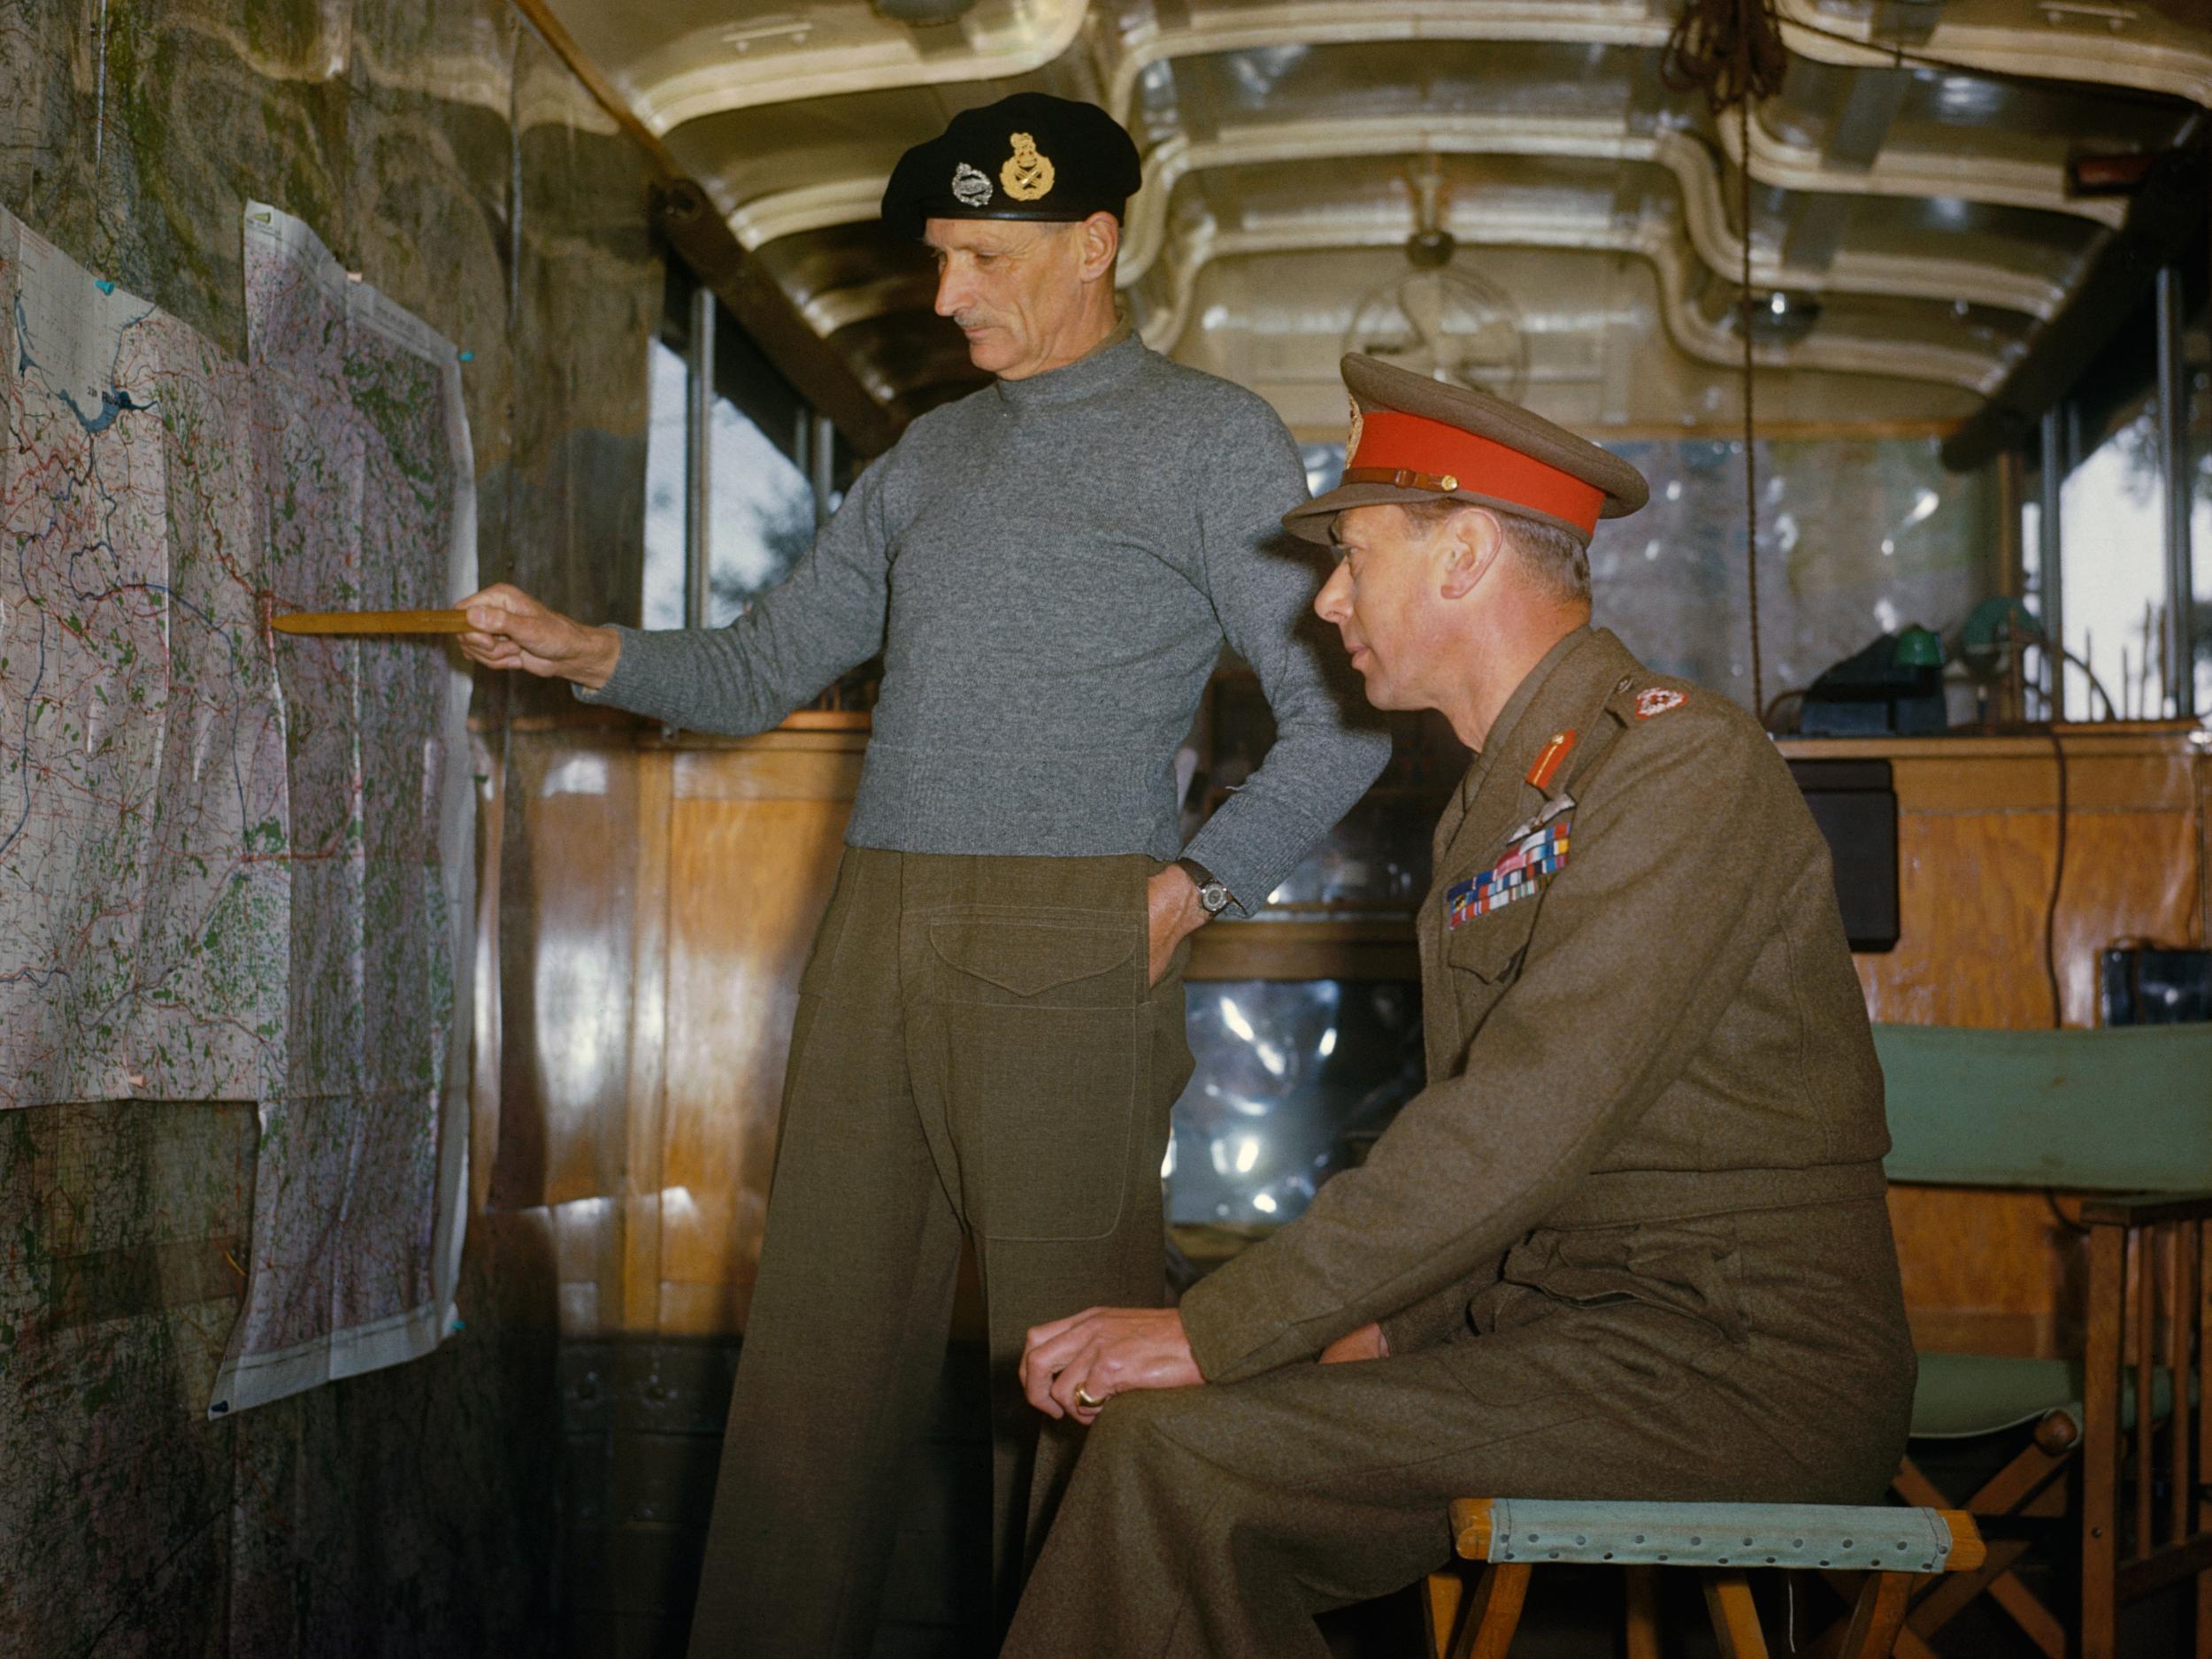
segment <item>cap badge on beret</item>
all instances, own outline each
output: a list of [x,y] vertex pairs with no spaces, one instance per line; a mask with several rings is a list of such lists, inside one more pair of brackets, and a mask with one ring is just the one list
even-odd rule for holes
[[1033,134],[1023,131],[1010,134],[1013,153],[1001,169],[1000,181],[1009,196],[1019,202],[1034,202],[1050,194],[1056,180],[1054,163],[1039,153]]
[[950,187],[953,196],[963,204],[973,208],[988,204],[993,194],[992,185],[985,174],[966,162],[961,162],[956,168]]

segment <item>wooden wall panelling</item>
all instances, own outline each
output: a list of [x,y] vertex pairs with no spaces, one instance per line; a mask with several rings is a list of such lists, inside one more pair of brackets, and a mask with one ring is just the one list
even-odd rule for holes
[[666,1106],[668,943],[672,897],[670,874],[672,811],[676,757],[665,749],[648,749],[637,756],[634,966],[631,980],[631,1035],[624,1176],[621,1190],[622,1296],[618,1328],[627,1332],[658,1331],[663,1258],[664,1145]]
[[563,726],[513,733],[511,787],[519,824],[503,850],[502,1125],[492,1202],[512,1210],[618,1194],[625,1166],[634,904],[636,751],[626,727]]
[[[2057,841],[2058,768],[2048,741],[2038,738],[1930,740],[1876,745],[1787,744],[1790,754],[1809,757],[1868,750],[1892,759],[1898,795],[1901,938],[1896,950],[1856,959],[1872,1016],[1879,1021],[2025,1029],[2050,1024],[2051,1002],[2043,956],[2044,928]],[[2200,889],[2203,826],[2198,760],[2183,733],[2067,733],[2067,856],[2058,917],[2056,956],[2066,1025],[2096,1024],[2095,954],[2114,938],[2147,933],[2176,942],[2203,939]]]
[[483,1063],[503,1053],[503,1010],[499,975],[503,859],[506,827],[508,734],[504,727],[471,717],[469,731],[478,788],[475,828],[478,863],[472,948],[472,1043],[470,1082],[469,1212],[472,1217],[488,1209],[498,1153],[501,1111],[501,1065]]
[[761,1241],[782,1081],[799,976],[833,883],[866,739],[860,732],[783,731],[727,744],[687,741],[673,754],[667,877],[669,894],[658,1328],[668,1334],[710,1336],[742,1331]]
[[2080,1238],[2053,1210],[2055,1202],[2070,1217],[2078,1210],[2078,1197],[2032,1192],[1893,1184],[1887,1194],[1897,1240],[1908,1317],[1916,1346],[1925,1350],[2049,1357],[2080,1352],[2086,1257]]
[[[1901,936],[1895,951],[1855,958],[1875,1019],[2015,1030],[2048,1026],[2053,1012],[2043,943],[2058,836],[2059,768],[2047,737],[2028,736],[1783,744],[1792,758],[1878,757],[1891,760],[1898,795]],[[2208,767],[2203,749],[2184,727],[2064,729],[2067,850],[2055,929],[2055,957],[2065,1025],[2097,1024],[2097,953],[2115,940],[2141,934],[2176,943],[2204,941]],[[2052,1356],[2079,1349],[2085,1262],[2079,1237],[2058,1216],[2076,1210],[2075,1194],[1899,1185],[1889,1191],[1909,1313],[1919,1345],[1942,1350]]]

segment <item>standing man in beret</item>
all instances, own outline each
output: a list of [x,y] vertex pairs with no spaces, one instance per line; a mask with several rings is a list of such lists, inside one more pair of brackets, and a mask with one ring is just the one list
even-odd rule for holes
[[1599,519],[1641,506],[1646,483],[1629,465],[1517,407],[1353,356],[1344,362],[1356,413],[1344,487],[1287,515],[1294,531],[1336,541],[1341,558],[1316,606],[1340,630],[1377,706],[1442,710],[1478,757],[1435,833],[1435,883],[1418,919],[1429,1087],[1405,1106],[1363,1166],[1330,1180],[1302,1216],[1187,1292],[1179,1310],[1095,1310],[1039,1327],[1024,1359],[1030,1399],[1049,1417],[1096,1423],[1005,1647],[1010,1659],[1326,1655],[1313,1615],[1409,1584],[1448,1557],[1448,1502],[1467,1496],[1874,1502],[1901,1454],[1915,1374],[1884,1194],[1882,1082],[1819,832],[1758,723],[1728,700],[1652,673],[1590,618],[1586,545]]
[[[882,651],[885,677],[835,892],[800,985],[767,1229],[733,1399],[690,1651],[700,1659],[866,1654],[902,1502],[902,1459],[925,1418],[941,1364],[964,1233],[979,1266],[993,1370],[994,1577],[1008,1613],[1078,1448],[1074,1424],[1037,1425],[1015,1374],[1025,1330],[1085,1304],[1164,1300],[1161,1167],[1171,1107],[1190,1072],[1180,974],[1188,934],[1215,913],[1253,910],[1381,769],[1387,736],[1350,729],[1324,673],[1335,642],[1302,631],[1312,572],[1280,543],[1279,517],[1307,497],[1301,455],[1258,397],[1155,355],[1117,319],[1112,280],[1123,205],[1141,178],[1128,134],[1094,106],[1026,93],[965,114],[900,160],[882,202],[886,223],[929,244],[940,267],[937,303],[996,383],[919,419],[861,478],[793,577],[725,630],[651,634],[579,625],[502,586],[468,599],[475,660],[571,678],[588,697],[708,733],[762,731],[847,670]],[[1279,726],[1267,762],[1184,848],[1172,760],[1225,638],[1256,670]]]

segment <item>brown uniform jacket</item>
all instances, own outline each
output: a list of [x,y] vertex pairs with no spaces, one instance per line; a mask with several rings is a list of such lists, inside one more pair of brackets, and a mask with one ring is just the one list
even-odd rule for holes
[[[1700,1311],[1680,1276],[1635,1254],[1572,1248],[1575,1238],[1658,1236],[1671,1222],[1760,1211],[1761,1271],[1787,1279],[1797,1237],[1830,1318],[1865,1336],[1876,1387],[1900,1410],[1913,1373],[1886,1222],[1876,1205],[1850,1248],[1866,1260],[1863,1293],[1831,1258],[1811,1265],[1822,1225],[1777,1225],[1796,1209],[1838,1205],[1865,1223],[1888,1144],[1880,1072],[1834,897],[1828,851],[1785,766],[1758,724],[1725,697],[1649,673],[1610,633],[1581,627],[1557,644],[1518,688],[1436,832],[1435,883],[1419,918],[1429,1086],[1404,1107],[1364,1164],[1327,1182],[1303,1216],[1190,1290],[1181,1305],[1194,1357],[1209,1380],[1231,1382],[1304,1359],[1367,1321],[1382,1320],[1394,1354],[1470,1335],[1508,1290],[1590,1307],[1624,1298]],[[1540,890],[1454,924],[1447,910],[1455,885],[1491,868],[1546,809],[1570,820],[1564,863]],[[1554,736],[1571,730],[1576,742],[1544,789],[1527,776]]]

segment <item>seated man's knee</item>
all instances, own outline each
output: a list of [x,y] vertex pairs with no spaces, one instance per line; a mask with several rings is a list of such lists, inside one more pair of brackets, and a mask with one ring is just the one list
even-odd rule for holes
[[1190,1425],[1204,1411],[1206,1388],[1138,1390],[1113,1396],[1087,1431],[1083,1455],[1087,1461],[1130,1464],[1156,1464],[1177,1462],[1189,1455],[1182,1448],[1194,1440]]

